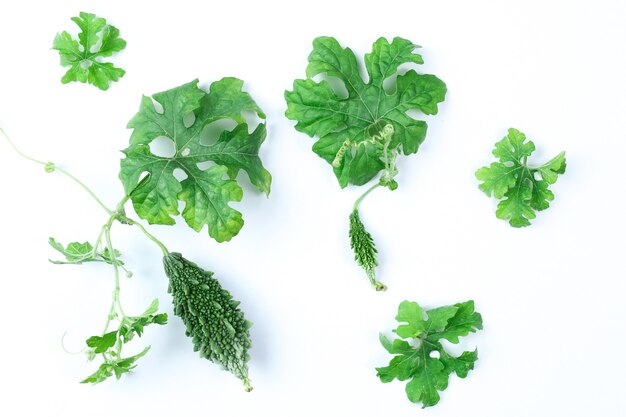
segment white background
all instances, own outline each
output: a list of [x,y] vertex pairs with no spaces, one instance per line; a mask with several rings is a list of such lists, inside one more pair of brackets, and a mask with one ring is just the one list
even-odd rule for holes
[[[63,333],[67,350],[81,350],[85,338],[102,330],[114,281],[107,265],[55,266],[46,260],[57,256],[46,243],[50,235],[63,242],[93,240],[107,216],[79,189],[59,174],[48,175],[38,166],[18,157],[5,142],[0,143],[2,283],[2,395],[0,415],[82,416],[195,415],[234,416],[413,415],[494,417],[626,415],[624,347],[626,343],[624,181],[626,90],[626,7],[624,1],[493,1],[275,2],[105,1],[4,1],[0,6],[0,123],[25,153],[59,164],[86,182],[112,207],[123,195],[118,175],[120,152],[128,143],[127,121],[136,113],[141,97],[199,78],[203,86],[226,75],[239,77],[268,116],[268,137],[261,156],[275,179],[269,200],[247,184],[240,208],[247,224],[232,242],[217,245],[205,232],[195,234],[180,218],[176,227],[149,227],[170,248],[210,269],[240,301],[253,326],[250,371],[255,390],[245,394],[238,380],[195,355],[177,316],[165,327],[148,328],[143,338],[132,342],[129,354],[149,344],[153,347],[132,375],[91,387],[76,383],[98,367],[80,355],[69,355],[60,347]],[[331,34],[361,57],[379,36],[403,36],[423,46],[423,72],[435,74],[447,83],[449,92],[438,116],[428,118],[429,134],[418,154],[399,159],[398,191],[377,190],[362,206],[362,218],[375,237],[380,251],[379,277],[390,287],[386,293],[375,293],[353,261],[347,238],[347,215],[361,188],[340,190],[328,164],[309,151],[314,140],[296,131],[284,115],[283,91],[304,75],[313,37]],[[378,332],[392,330],[398,303],[408,298],[428,308],[473,299],[483,316],[486,329],[465,339],[459,348],[480,348],[477,366],[464,381],[453,375],[439,405],[423,411],[406,399],[403,383],[380,384],[373,370],[390,359],[378,342]],[[510,127],[521,129],[538,147],[533,160],[539,163],[566,149],[569,170],[553,187],[557,200],[526,229],[514,229],[494,216],[496,202],[478,191],[473,171],[492,161],[491,149]],[[50,49],[56,31],[77,29],[69,19],[82,10],[102,15],[119,28],[129,47],[112,60],[128,73],[106,93],[84,84],[62,85],[57,53]],[[173,312],[158,248],[132,228],[116,225],[112,237],[136,276],[122,282],[122,301],[129,313],[139,313],[157,296],[165,312]]]

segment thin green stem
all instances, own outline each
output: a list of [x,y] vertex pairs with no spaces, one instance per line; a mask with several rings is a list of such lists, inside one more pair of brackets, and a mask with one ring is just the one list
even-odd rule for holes
[[130,196],[126,195],[117,205],[116,208],[117,214],[122,215],[123,215],[124,211],[124,205],[129,201],[130,197]]
[[120,291],[119,268],[117,262],[115,251],[113,247],[110,235],[110,224],[105,231],[105,237],[111,260],[111,263],[114,269],[115,279],[115,288],[113,296],[115,305],[116,305],[121,315],[121,320],[124,320],[125,314],[121,305],[119,295]]
[[21,152],[17,147],[11,140],[4,130],[0,127],[0,132],[5,138],[14,150],[21,156],[31,161],[45,166],[48,163],[33,158]]
[[12,141],[3,129],[0,126],[0,132],[16,152],[17,153],[24,158],[33,162],[44,166],[47,172],[58,171],[66,176],[72,180],[76,183],[95,199],[95,200],[109,215],[113,214],[112,210],[106,207],[98,197],[83,183],[67,171],[61,168],[57,167],[54,163],[41,161],[37,159],[31,157],[23,153]]
[[125,273],[128,278],[132,277],[133,273],[129,270],[122,264],[119,265],[119,266]]
[[115,311],[115,302],[113,301],[110,308],[104,328],[102,333],[103,335],[106,333],[107,333],[109,326],[111,322],[114,317]]
[[[109,311],[106,322],[104,327],[103,334],[107,333],[111,321],[115,318],[116,314],[115,307],[116,309],[116,301],[115,292],[114,290],[113,299]],[[107,231],[111,226],[114,220],[115,216],[111,215],[108,220],[106,224],[102,227],[101,232],[99,238],[104,234],[106,235]]]
[[104,233],[105,226],[102,226],[100,230],[97,238],[93,246],[92,253],[91,255],[93,259],[94,258],[95,258],[99,251],[99,248],[101,243],[102,237]]
[[387,288],[387,286],[381,282],[376,279],[375,272],[373,271],[366,271],[368,277],[372,286],[373,286],[376,291],[385,291]]
[[163,243],[154,236],[147,231],[143,225],[131,218],[124,216],[123,219],[126,222],[130,224],[138,227],[142,232],[142,233],[156,244],[157,244],[162,251],[164,255],[168,255],[170,253]]
[[360,204],[366,196],[370,193],[375,189],[380,186],[380,183],[377,183],[371,187],[362,194],[355,202],[353,207],[353,211],[357,211]]
[[108,208],[95,194],[92,190],[79,180],[67,171],[55,165],[54,168],[57,171],[63,174],[69,178],[77,184],[89,194],[97,203],[101,207],[111,216],[114,212]]
[[113,244],[111,241],[111,225],[104,231],[104,236],[106,240],[109,251],[109,256],[111,256],[111,265],[113,265],[113,270],[115,274],[115,290],[113,293],[113,302],[119,310],[121,316],[120,320],[124,320],[126,316],[122,307],[122,303],[120,301],[120,274],[119,267],[117,264],[117,258],[115,255],[115,249],[113,249]]
[[113,292],[111,305],[104,328],[103,334],[107,333],[111,321],[117,316],[116,311],[116,307],[118,308],[121,315],[122,316],[120,320],[123,320],[125,316],[123,311],[119,302],[119,294],[120,290],[119,279],[119,273],[115,251],[113,247],[110,235],[110,228],[118,216],[117,211],[116,213],[111,214],[106,224],[102,228],[98,239],[101,239],[102,235],[104,235],[109,254],[114,271],[115,277],[115,287]]

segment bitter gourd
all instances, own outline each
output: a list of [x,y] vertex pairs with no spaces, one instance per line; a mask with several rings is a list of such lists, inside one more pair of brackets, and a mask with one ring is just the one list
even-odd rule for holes
[[204,270],[194,263],[186,259],[179,253],[170,253],[163,258],[165,272],[170,281],[168,291],[172,294],[175,314],[182,319],[186,327],[186,335],[192,338],[195,351],[199,351],[201,356],[221,366],[242,380],[247,391],[252,389],[248,376],[248,350],[251,346],[249,330],[252,324],[244,318],[243,312],[238,308],[239,304],[228,291],[222,288],[211,272]]
[[374,241],[370,233],[368,232],[360,219],[358,209],[355,208],[350,215],[350,225],[349,232],[350,244],[354,252],[356,263],[364,269],[373,287],[378,291],[382,291],[386,290],[386,286],[382,283],[376,280],[375,268],[378,266],[377,252]]

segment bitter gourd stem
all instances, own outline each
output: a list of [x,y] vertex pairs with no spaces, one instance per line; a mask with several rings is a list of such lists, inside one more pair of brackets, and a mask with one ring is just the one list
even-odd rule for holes
[[244,378],[243,380],[244,388],[246,392],[250,392],[254,389],[253,388],[249,379],[248,378]]
[[168,250],[163,243],[151,234],[145,229],[143,225],[131,218],[124,216],[124,221],[128,222],[128,223],[136,226],[141,230],[143,234],[151,240],[158,245],[163,252],[164,256],[170,254]]
[[380,186],[380,183],[377,183],[364,192],[355,202],[353,206],[353,211],[359,210],[358,209],[358,208],[363,199],[371,192],[375,189]]

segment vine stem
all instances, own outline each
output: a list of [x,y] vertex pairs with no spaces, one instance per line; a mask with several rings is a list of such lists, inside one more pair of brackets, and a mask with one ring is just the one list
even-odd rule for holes
[[[112,243],[110,230],[114,222],[116,221],[137,226],[145,236],[158,245],[166,256],[169,252],[163,243],[154,236],[148,232],[142,224],[135,220],[126,216],[124,212],[124,206],[130,198],[127,194],[117,205],[115,210],[109,209],[92,190],[76,177],[67,171],[58,167],[53,162],[45,162],[31,157],[22,152],[13,142],[0,126],[0,132],[15,151],[17,153],[24,158],[38,164],[44,166],[46,172],[50,173],[56,171],[64,175],[78,185],[92,197],[100,207],[106,211],[109,216],[108,220],[101,228],[93,248],[93,255],[97,253],[104,237],[114,271],[115,279],[115,285],[112,297],[113,298],[102,335],[107,333],[112,320],[116,318],[119,311],[119,319],[122,323],[126,317],[120,299],[120,275],[119,270],[120,266]],[[107,360],[106,354],[102,353],[105,360]],[[118,346],[118,355],[120,350],[120,346]]]
[[362,194],[355,202],[353,206],[353,211],[357,211],[360,204],[366,196],[370,193],[375,189],[380,186],[380,183],[377,183],[371,187]]
[[116,256],[115,251],[113,247],[110,235],[110,225],[105,231],[105,237],[109,251],[112,263],[114,270],[115,279],[114,302],[117,306],[122,317],[121,320],[125,319],[125,314],[121,305],[119,297],[120,292],[119,269]]
[[104,328],[103,333],[104,335],[108,330],[111,321],[116,317],[116,308],[117,306],[122,317],[121,316],[120,322],[125,316],[119,301],[120,284],[119,281],[119,273],[115,251],[113,247],[110,235],[110,229],[116,217],[116,214],[112,214],[109,218],[107,222],[102,228],[100,236],[104,235],[107,247],[109,251],[109,255],[111,258],[111,265],[113,266],[115,279],[115,285],[111,305]]
[[3,129],[0,126],[0,131],[5,138],[14,150],[20,155],[26,159],[44,166],[48,163],[33,158],[21,152],[17,147],[12,141]]
[[159,246],[165,256],[169,254],[168,250],[163,243],[147,231],[143,225],[135,220],[131,218],[124,216],[123,219],[126,222],[138,227],[143,234]]
[[107,207],[95,194],[92,190],[79,180],[67,171],[53,164],[54,170],[61,173],[69,178],[77,184],[89,194],[97,203],[101,207],[110,215],[115,213]]
[[47,172],[57,171],[69,178],[77,184],[87,192],[97,203],[101,207],[111,216],[114,212],[108,208],[95,194],[92,190],[79,180],[67,171],[57,166],[51,162],[44,162],[29,156],[22,152],[13,142],[2,128],[0,126],[0,131],[5,138],[14,150],[21,156],[26,159],[36,163],[44,166]]
[[129,196],[125,196],[118,204],[115,211],[108,208],[89,187],[69,172],[57,166],[51,162],[45,162],[31,157],[22,152],[9,137],[1,126],[0,132],[15,151],[24,158],[31,161],[44,166],[47,172],[58,171],[70,179],[78,185],[92,197],[100,207],[104,209],[110,217],[106,225],[101,229],[94,246],[94,254],[98,250],[102,238],[110,228],[114,220],[122,220],[128,223],[136,226],[141,230],[144,235],[157,244],[166,256],[169,252],[163,243],[154,236],[148,232],[142,224],[135,220],[126,216],[123,212],[123,207],[130,198]]

